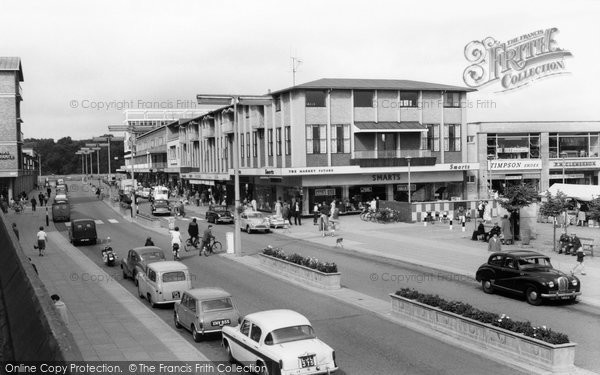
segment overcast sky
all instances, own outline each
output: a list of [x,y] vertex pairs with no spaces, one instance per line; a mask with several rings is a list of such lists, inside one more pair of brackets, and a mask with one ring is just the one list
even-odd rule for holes
[[[263,1],[42,1],[3,1],[0,13],[0,55],[21,57],[24,71],[22,112],[24,137],[82,139],[106,133],[108,124],[120,124],[124,117],[119,106],[175,109],[194,105],[197,93],[229,93],[260,94],[292,85],[291,56],[302,58],[296,80],[301,83],[322,78],[367,78],[406,79],[464,86],[463,72],[469,64],[464,55],[465,46],[472,41],[492,37],[502,42],[537,30],[555,27],[560,31],[555,37],[558,46],[571,52],[574,56],[565,60],[567,73],[534,82],[519,90],[503,92],[497,83],[469,95],[474,107],[468,111],[468,121],[531,120],[600,120],[597,85],[600,74],[600,50],[597,46],[600,33],[600,1],[511,1],[493,2],[471,1]],[[496,109],[477,108],[477,100],[491,101]],[[101,103],[112,103],[112,108],[96,109]]]

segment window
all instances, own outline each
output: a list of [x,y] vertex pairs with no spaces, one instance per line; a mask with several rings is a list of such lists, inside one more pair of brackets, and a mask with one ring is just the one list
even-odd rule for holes
[[246,133],[246,157],[249,158],[250,158],[250,132]]
[[285,155],[290,155],[291,153],[291,128],[290,126],[286,126],[285,129],[285,135],[284,133],[285,141]]
[[168,272],[164,274],[163,273],[162,279],[163,283],[174,282],[181,281],[185,281],[186,279],[185,273],[182,271],[175,271],[171,272]]
[[444,140],[444,151],[460,151],[461,149],[460,128],[460,124],[444,124],[445,129]]
[[344,125],[331,125],[331,153],[350,153],[350,140],[349,123]]
[[250,337],[253,341],[258,342],[259,342],[261,335],[261,330],[257,325],[253,325],[251,331]]
[[247,120],[250,116],[250,108],[251,107],[247,106],[245,107],[244,108],[245,114],[245,118],[247,118]]
[[281,99],[280,97],[276,97],[275,99],[274,97],[275,105],[275,110],[276,112],[281,111]]
[[268,156],[273,156],[273,131],[272,129],[268,129],[267,137],[268,145]]
[[354,93],[354,106],[355,108],[366,107],[371,107],[371,109],[374,105],[374,91],[370,90],[355,90]]
[[[540,157],[540,133],[532,133],[512,134],[508,133],[506,134],[487,134],[487,151],[488,159],[528,159],[533,158],[535,159]],[[556,153],[557,149],[556,144],[557,139],[550,134],[549,143],[549,147],[550,157]]]
[[427,132],[427,150],[434,151],[440,151],[439,146],[439,131],[440,125],[438,124],[428,124],[427,127],[428,131]]
[[281,145],[282,141],[281,136],[281,128],[277,128],[276,131],[276,155],[279,156],[282,154],[282,149]]
[[445,92],[444,95],[444,107],[456,108],[460,108],[461,107],[460,98],[460,93],[458,92]]
[[240,327],[240,331],[243,335],[248,336],[250,331],[251,324],[248,320],[244,320],[241,325]]
[[307,125],[306,131],[307,153],[310,154],[326,154],[326,125]]
[[474,143],[475,141],[475,136],[467,136],[467,142],[470,143]]
[[242,134],[240,134],[240,157],[243,158],[244,158],[245,152],[245,148],[244,135]]
[[401,91],[400,94],[400,107],[417,107],[418,105],[418,96],[419,96],[418,92],[408,91]]
[[307,90],[306,93],[306,107],[326,107],[326,92],[323,90]]
[[467,175],[467,183],[474,183],[476,182],[475,177],[477,176],[473,175]]
[[253,157],[257,157],[258,141],[258,133],[259,132],[255,131],[253,133]]

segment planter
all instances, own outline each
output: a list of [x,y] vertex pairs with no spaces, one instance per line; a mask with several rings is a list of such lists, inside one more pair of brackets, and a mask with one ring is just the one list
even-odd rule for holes
[[262,267],[279,274],[304,283],[324,289],[332,290],[333,289],[340,289],[341,285],[341,273],[326,273],[277,258],[262,254],[259,254],[260,263]]
[[535,368],[555,373],[574,371],[575,343],[555,345],[500,328],[496,327],[399,296],[390,293],[392,313],[437,335],[441,333],[453,339],[457,345],[485,353],[503,362],[528,369]]

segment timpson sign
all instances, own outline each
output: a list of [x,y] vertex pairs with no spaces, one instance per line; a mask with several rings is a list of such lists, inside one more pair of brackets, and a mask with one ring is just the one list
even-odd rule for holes
[[488,160],[488,170],[494,171],[497,170],[540,170],[542,167],[542,163],[541,159],[506,159],[502,160]]

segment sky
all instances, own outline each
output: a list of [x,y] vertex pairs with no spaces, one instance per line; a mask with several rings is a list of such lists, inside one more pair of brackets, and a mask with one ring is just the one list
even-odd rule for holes
[[108,133],[108,125],[121,124],[124,118],[123,109],[180,109],[197,107],[196,94],[261,94],[292,86],[292,55],[302,60],[296,72],[296,82],[301,83],[323,78],[364,78],[403,79],[464,86],[463,73],[471,63],[465,58],[465,45],[491,37],[502,43],[537,30],[558,29],[554,36],[555,45],[573,54],[564,60],[564,73],[534,81],[519,89],[506,91],[496,82],[468,95],[467,121],[525,121],[546,120],[585,121],[600,120],[597,89],[594,84],[600,76],[600,49],[596,48],[600,30],[600,1],[506,1],[500,2],[466,1],[304,1],[300,2],[256,0],[194,1],[188,0],[158,1],[109,0],[105,1],[2,1],[0,14],[0,55],[21,57],[24,74],[22,112],[24,138],[63,138],[83,139]]

